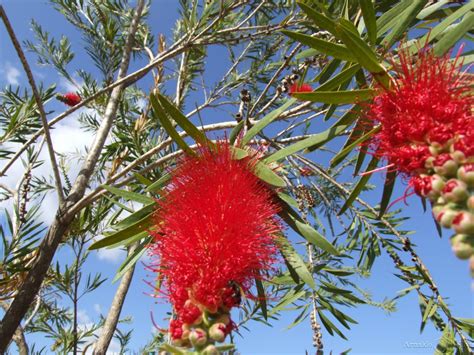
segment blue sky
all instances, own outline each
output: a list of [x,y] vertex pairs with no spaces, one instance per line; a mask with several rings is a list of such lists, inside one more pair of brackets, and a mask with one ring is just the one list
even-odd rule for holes
[[[347,310],[348,314],[360,323],[345,333],[349,341],[331,336],[324,331],[323,338],[326,350],[336,353],[352,348],[352,354],[413,354],[432,353],[440,336],[429,323],[422,335],[419,331],[421,317],[416,293],[412,293],[397,302],[397,312],[388,315],[379,309],[369,306]],[[432,273],[441,293],[447,300],[455,316],[470,318],[474,316],[473,292],[466,262],[456,259],[450,250],[447,231],[442,239],[439,238],[429,212],[423,213],[420,201],[415,197],[410,197],[406,207],[402,202],[397,205],[403,209],[402,215],[411,217],[402,227],[415,231],[411,238],[419,254]],[[32,17],[54,36],[64,34],[71,39],[76,56],[71,66],[71,71],[83,67],[94,72],[92,65],[82,49],[82,40],[66,21],[45,0],[2,0],[3,4],[20,40],[33,39],[30,23]],[[284,330],[297,314],[285,313],[271,328],[256,322],[249,323],[250,332],[243,331],[243,338],[237,337],[237,347],[242,354],[304,354],[305,350],[312,352],[309,320],[290,330]],[[149,339],[153,327],[150,317],[152,312],[156,322],[164,326],[162,319],[169,307],[164,303],[146,295],[150,290],[144,281],[152,278],[140,262],[121,315],[133,315],[133,323],[123,328],[134,329],[131,348],[137,350]],[[396,292],[408,286],[393,275],[394,270],[391,260],[384,255],[377,260],[370,279],[356,279],[359,286],[371,292],[374,299],[378,301],[395,296]],[[25,85],[26,79],[11,45],[7,40],[5,30],[0,28],[0,85]],[[104,286],[80,303],[80,322],[85,324],[98,318],[100,313],[106,314],[113,294],[117,285],[107,281]],[[177,13],[175,0],[154,0],[149,20],[154,34],[162,33],[169,38]],[[93,253],[86,267],[92,272],[99,270],[111,279],[124,256],[120,251]],[[89,136],[77,134],[74,118],[70,118],[53,132],[56,146],[72,149],[69,141],[74,133],[75,148],[91,141]],[[205,79],[211,83],[227,70],[219,56],[226,54],[219,47],[212,47],[209,52],[208,68]],[[70,89],[50,68],[34,67],[34,72],[38,81],[42,80],[48,84],[56,82],[62,91]],[[208,111],[204,117],[205,123],[221,121],[230,119],[230,111]],[[378,188],[364,196],[369,202],[378,203],[382,191]],[[402,196],[406,186],[399,181],[392,198]],[[378,187],[383,186],[383,175],[374,175],[370,182]],[[145,90],[150,86],[151,80],[149,76],[138,84]],[[45,344],[41,336],[28,335],[26,338]],[[310,130],[315,133],[325,128],[322,122],[320,127],[314,124]],[[50,107],[60,112],[65,108],[53,102]],[[68,258],[67,251],[62,251],[58,258]],[[141,63],[134,63],[129,71],[137,69]],[[30,64],[35,62],[34,56],[29,56]],[[8,181],[13,182],[15,177],[13,172]],[[418,343],[421,347],[417,348],[411,343]],[[53,198],[45,202],[54,204]],[[313,155],[312,159],[318,159],[319,155]],[[46,220],[50,217],[45,209]]]

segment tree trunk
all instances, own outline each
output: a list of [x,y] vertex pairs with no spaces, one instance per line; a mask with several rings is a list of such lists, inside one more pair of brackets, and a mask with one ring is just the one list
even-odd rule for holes
[[[135,265],[133,265],[123,276],[114,297],[100,336],[95,345],[94,351],[94,355],[105,355],[115,331],[126,296],[134,274]],[[136,248],[136,244],[129,249],[128,255],[132,254]]]

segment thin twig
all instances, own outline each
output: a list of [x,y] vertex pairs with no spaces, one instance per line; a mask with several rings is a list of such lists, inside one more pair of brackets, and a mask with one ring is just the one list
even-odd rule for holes
[[274,82],[279,76],[283,70],[287,67],[290,62],[295,54],[297,53],[302,46],[303,45],[299,44],[295,46],[295,47],[286,57],[286,58],[282,64],[274,74],[261,93],[253,105],[248,114],[252,114],[260,102],[264,97]]
[[6,13],[3,7],[0,4],[0,16],[4,23],[11,40],[26,74],[35,100],[38,107],[39,114],[42,122],[43,128],[52,168],[58,197],[60,203],[64,202],[64,197],[61,179],[52,142],[47,119],[42,100],[39,94],[34,78],[27,60]]

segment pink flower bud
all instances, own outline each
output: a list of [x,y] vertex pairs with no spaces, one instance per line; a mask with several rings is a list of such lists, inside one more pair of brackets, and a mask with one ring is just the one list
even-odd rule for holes
[[445,185],[442,191],[442,197],[448,202],[460,202],[466,200],[469,196],[467,189],[467,187],[465,183],[457,179],[450,179]]
[[211,326],[209,333],[210,338],[218,342],[222,342],[225,340],[226,334],[226,325],[223,323],[216,323]]
[[452,246],[452,249],[456,256],[461,259],[467,259],[474,255],[474,250],[473,245],[474,240],[470,240],[469,236],[462,234],[455,234],[451,239],[450,241]]
[[457,233],[467,234],[472,235],[474,235],[474,214],[464,211],[460,211],[462,212],[458,212],[458,213],[452,221],[452,226]]
[[450,228],[452,224],[453,219],[457,216],[457,211],[445,207],[437,216],[437,220],[440,224],[441,225],[446,228]]
[[196,328],[191,331],[189,335],[189,339],[192,345],[196,347],[200,347],[204,346],[207,342],[207,336],[206,332],[202,329],[200,328]]

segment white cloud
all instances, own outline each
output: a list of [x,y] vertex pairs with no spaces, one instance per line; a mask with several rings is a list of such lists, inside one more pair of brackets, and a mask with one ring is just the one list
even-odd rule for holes
[[100,304],[97,303],[93,305],[93,307],[96,313],[101,314],[102,314],[102,308]]
[[19,80],[18,80],[21,74],[19,69],[14,66],[9,62],[6,62],[2,71],[8,84],[13,85],[19,85]]
[[[65,155],[68,168],[68,176],[70,181],[74,181],[79,171],[80,167],[79,157],[84,155],[86,147],[90,146],[93,140],[94,136],[92,132],[87,132],[81,129],[78,119],[81,112],[86,112],[87,109],[80,109],[71,115],[55,125],[51,132],[54,150],[59,154]],[[47,225],[51,224],[55,216],[58,205],[58,199],[55,191],[51,191],[46,195],[41,207],[41,220]],[[19,158],[9,169],[6,176],[1,178],[3,183],[14,189],[17,189],[17,183],[24,174],[24,168]],[[33,176],[50,178],[52,185],[54,185],[53,181],[50,177],[52,176],[51,165],[48,152],[46,146],[43,146],[39,159],[45,162],[33,171]],[[4,148],[14,151],[19,148],[19,144],[3,144]],[[4,208],[11,209],[11,200],[0,202],[0,208]]]
[[85,310],[81,309],[79,309],[77,315],[78,322],[82,324],[87,326],[92,323],[92,321],[88,314]]
[[126,254],[124,250],[119,248],[109,249],[102,248],[97,251],[97,257],[99,260],[106,261],[112,263],[117,263],[123,259]]
[[[77,87],[69,81],[62,77],[59,82],[59,87],[63,89],[67,92],[76,92],[78,89],[78,87]],[[82,82],[78,83],[77,83],[80,87],[82,84]]]

